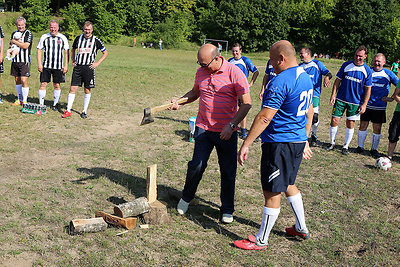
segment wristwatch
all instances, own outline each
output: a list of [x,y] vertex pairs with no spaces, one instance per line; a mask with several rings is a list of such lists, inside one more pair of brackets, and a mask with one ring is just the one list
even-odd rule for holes
[[233,132],[236,128],[238,127],[234,124],[235,123],[230,122],[229,121],[229,125]]

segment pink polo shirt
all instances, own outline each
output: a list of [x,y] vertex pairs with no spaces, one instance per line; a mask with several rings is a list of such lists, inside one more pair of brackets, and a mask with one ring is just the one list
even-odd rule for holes
[[200,94],[199,101],[199,109],[196,121],[196,126],[214,132],[221,132],[224,126],[230,122],[236,114],[238,109],[238,97],[249,92],[249,86],[247,78],[241,70],[236,66],[228,62],[223,58],[223,62],[220,69],[216,72],[212,74],[208,73],[203,67],[198,68],[195,79],[194,90],[199,90]]

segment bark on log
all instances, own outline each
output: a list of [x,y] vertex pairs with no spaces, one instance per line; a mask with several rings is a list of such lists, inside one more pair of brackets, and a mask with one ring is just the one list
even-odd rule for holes
[[149,204],[151,208],[149,212],[143,215],[144,220],[147,224],[156,225],[167,223],[170,221],[170,218],[167,211],[167,205],[164,203],[157,200]]
[[150,206],[147,200],[147,198],[143,197],[141,197],[129,202],[118,205],[114,207],[114,214],[122,218],[137,216],[144,213],[148,212],[150,210]]
[[116,216],[100,211],[96,211],[95,214],[96,217],[101,217],[109,224],[120,227],[123,227],[129,230],[134,228],[136,224],[137,218],[122,218],[118,216]]
[[82,219],[77,219],[73,220],[70,222],[69,231],[70,234],[78,234],[86,232],[96,232],[103,231],[107,229],[107,224],[102,217],[98,217],[100,218]]

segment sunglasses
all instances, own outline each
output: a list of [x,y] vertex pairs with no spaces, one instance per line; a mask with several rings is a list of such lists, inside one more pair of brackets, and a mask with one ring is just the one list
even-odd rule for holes
[[198,63],[201,67],[205,68],[209,67],[209,65],[213,62],[216,57],[214,57],[208,64],[202,63],[201,63],[197,61],[197,65]]

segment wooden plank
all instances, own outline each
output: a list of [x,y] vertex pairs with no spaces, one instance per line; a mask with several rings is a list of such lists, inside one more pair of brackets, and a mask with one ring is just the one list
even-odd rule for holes
[[118,216],[113,215],[100,211],[96,211],[95,214],[96,217],[102,217],[106,223],[107,222],[109,224],[120,227],[122,227],[129,230],[134,228],[136,224],[137,218],[129,217],[131,218],[122,218]]
[[157,185],[156,181],[157,175],[157,165],[155,164],[147,167],[147,198],[149,203],[151,203],[157,200]]
[[70,222],[69,231],[70,234],[78,234],[86,232],[94,232],[103,231],[107,229],[107,224],[104,220],[103,218],[91,218],[89,219],[75,219]]

